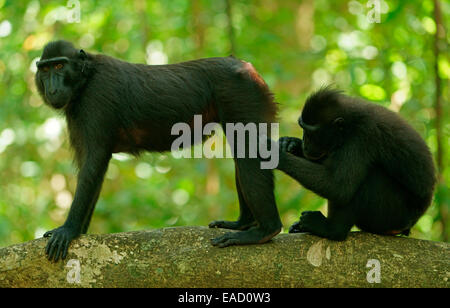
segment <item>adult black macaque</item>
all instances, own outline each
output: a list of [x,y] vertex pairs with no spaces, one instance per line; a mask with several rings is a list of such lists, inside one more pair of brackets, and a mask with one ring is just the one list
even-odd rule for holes
[[310,96],[307,100],[298,122],[303,129],[303,140],[292,137],[283,137],[279,139],[280,155],[278,169],[291,176],[306,188],[328,199],[328,218],[318,211],[306,211],[302,213],[300,219],[290,227],[289,233],[307,232],[333,240],[344,240],[354,224],[364,231],[380,234],[401,234],[408,235],[411,228],[428,207],[432,198],[435,181],[435,172],[431,154],[425,143],[416,131],[396,114],[383,107],[355,98],[348,97],[336,90],[325,88]]
[[[41,59],[37,63],[36,85],[45,103],[63,112],[67,121],[71,145],[75,151],[75,160],[79,168],[77,188],[67,219],[62,226],[45,233],[43,237],[50,237],[46,249],[49,260],[56,260],[66,257],[69,244],[75,237],[87,231],[109,161],[114,152],[124,152],[138,154],[142,151],[166,151],[171,149],[172,141],[178,137],[171,135],[171,128],[177,121],[192,124],[194,115],[203,115],[203,125],[209,122],[228,123],[271,123],[275,118],[277,107],[267,86],[251,64],[231,57],[203,59],[170,65],[155,65],[131,64],[105,55],[93,54],[74,48],[70,42],[57,41],[46,44]],[[260,169],[260,158],[235,158],[235,174],[240,210],[238,221],[214,221],[209,226],[233,229],[242,231],[228,233],[212,240],[212,244],[220,247],[267,242],[281,230],[281,223],[277,210],[273,193],[273,170]]]

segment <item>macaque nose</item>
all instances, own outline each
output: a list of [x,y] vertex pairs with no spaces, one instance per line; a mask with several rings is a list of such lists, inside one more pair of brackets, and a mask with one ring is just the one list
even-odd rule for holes
[[49,94],[52,95],[53,95],[57,93],[57,89],[55,88],[51,89],[53,88],[49,89]]

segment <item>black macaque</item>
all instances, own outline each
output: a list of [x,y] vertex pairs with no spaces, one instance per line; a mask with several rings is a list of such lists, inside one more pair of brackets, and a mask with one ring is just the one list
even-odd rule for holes
[[[75,160],[79,168],[77,187],[67,219],[63,225],[45,233],[43,237],[50,237],[46,249],[47,258],[55,261],[66,258],[69,243],[80,234],[86,233],[100,192],[104,176],[112,153],[123,152],[138,154],[143,151],[169,151],[176,136],[171,135],[171,127],[179,121],[192,125],[194,115],[202,115],[203,123],[216,122],[223,126],[227,123],[272,123],[276,117],[277,105],[266,84],[251,64],[232,57],[202,59],[170,65],[157,65],[131,64],[105,55],[88,53],[75,47],[65,40],[47,43],[37,65],[38,69],[35,80],[39,92],[46,104],[61,111],[66,117],[71,145],[75,153]],[[260,168],[260,158],[239,158],[235,157],[235,178],[240,208],[240,215],[237,221],[214,221],[208,226],[240,230],[240,232],[231,232],[212,240],[212,244],[219,247],[266,242],[280,232],[282,226],[276,206],[273,191],[273,170]],[[246,138],[245,147],[250,142]]]
[[395,113],[383,107],[355,98],[349,97],[336,90],[325,88],[312,95],[307,99],[298,122],[303,129],[303,140],[293,137],[283,137],[279,139],[280,155],[278,169],[289,175],[305,187],[328,200],[328,214],[326,218],[320,211],[304,211],[299,220],[290,227],[289,233],[307,232],[333,240],[344,240],[354,225],[367,232],[395,235],[400,234],[409,235],[410,229],[431,204],[435,181],[435,170],[431,154],[426,144],[416,131]]

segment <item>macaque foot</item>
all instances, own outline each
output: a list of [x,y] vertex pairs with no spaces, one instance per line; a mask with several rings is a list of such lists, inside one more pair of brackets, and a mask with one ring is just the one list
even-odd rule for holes
[[261,244],[267,242],[280,232],[281,228],[274,231],[263,230],[259,227],[254,226],[245,231],[234,232],[230,232],[218,237],[211,240],[212,245],[217,246],[221,248],[233,245]]
[[304,211],[301,215],[300,220],[292,225],[289,230],[289,233],[293,233],[308,232],[314,235],[326,238],[337,241],[341,241],[345,240],[353,224],[346,222],[342,222],[331,224],[329,220],[319,211]]
[[45,233],[43,237],[50,237],[47,244],[46,248],[46,252],[48,260],[57,262],[61,256],[61,259],[65,259],[67,255],[68,247],[71,241],[81,233],[72,227],[68,227],[63,225],[63,226],[57,228],[52,230]]
[[249,222],[235,221],[229,221],[217,220],[212,222],[208,225],[210,229],[211,228],[221,228],[233,230],[239,230],[241,231],[249,229],[249,228],[257,225],[256,221]]
[[292,225],[289,229],[289,233],[297,233],[310,232],[314,234],[318,228],[323,228],[326,223],[326,219],[323,214],[319,211],[305,211],[301,213],[300,220]]
[[307,232],[302,229],[300,225],[300,221],[298,221],[294,223],[289,227],[289,233],[300,233]]

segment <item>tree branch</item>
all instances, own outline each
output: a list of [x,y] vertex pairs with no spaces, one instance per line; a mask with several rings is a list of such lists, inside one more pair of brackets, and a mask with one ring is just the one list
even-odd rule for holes
[[[369,287],[373,286],[390,287],[450,287],[450,244],[406,238],[382,236],[358,232],[351,233],[346,241],[336,242],[305,234],[280,234],[268,243],[260,245],[237,246],[220,249],[211,245],[209,240],[228,231],[220,229],[210,229],[203,227],[174,227],[155,230],[101,235],[83,235],[72,243],[66,260],[55,263],[49,262],[43,253],[47,239],[42,238],[0,249],[0,287]],[[379,274],[380,282],[376,283],[376,270]]]

